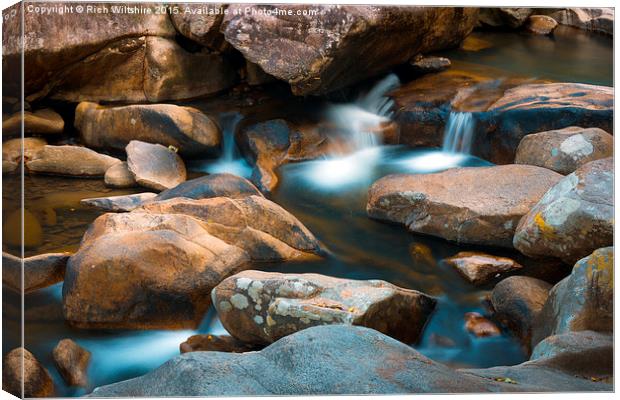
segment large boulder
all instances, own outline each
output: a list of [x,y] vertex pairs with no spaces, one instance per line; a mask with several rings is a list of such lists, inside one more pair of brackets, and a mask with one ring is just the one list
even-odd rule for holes
[[229,333],[244,342],[262,344],[268,344],[293,333],[313,326],[329,324],[349,324],[369,327],[407,343],[417,341],[429,316],[435,307],[436,300],[417,291],[401,288],[380,280],[362,281],[336,278],[317,274],[286,274],[255,271],[244,271],[223,281],[212,291],[212,299],[220,320]]
[[429,234],[460,243],[478,244],[511,247],[515,229],[520,219],[534,206],[547,190],[560,180],[562,176],[552,171],[539,167],[520,165],[499,166],[475,168],[454,168],[443,172],[423,175],[411,175],[403,174],[387,176],[376,181],[369,190],[367,212],[370,217],[404,224],[413,232]]
[[70,339],[61,339],[52,352],[54,362],[58,369],[62,377],[69,386],[75,386],[86,387],[88,382],[87,375],[87,369],[90,362],[91,353]]
[[36,255],[22,259],[11,254],[3,252],[2,257],[2,276],[3,284],[15,291],[27,293],[52,285],[63,280],[66,265],[71,253],[49,253]]
[[528,18],[534,11],[532,8],[508,8],[494,7],[492,8],[481,8],[479,14],[479,23],[483,26],[495,28],[503,28],[516,29],[522,26]]
[[613,368],[613,336],[608,333],[602,333],[591,331],[575,331],[547,337],[542,341],[536,345],[530,357],[530,360],[553,357],[563,353],[572,353],[579,355],[585,352],[598,354],[594,357],[590,356],[590,360],[594,361],[593,366],[600,367],[599,363],[605,364],[605,368],[610,372]]
[[95,389],[91,396],[97,397],[168,396],[198,396],[323,395],[441,393],[583,391],[612,390],[612,385],[585,378],[563,370],[552,365],[554,358],[534,361],[512,367],[501,367],[497,372],[493,369],[471,370],[455,370],[427,358],[411,347],[369,328],[343,325],[328,325],[309,328],[285,337],[261,351],[241,354],[218,352],[192,352],[178,356],[146,375]]
[[588,162],[613,156],[613,136],[599,128],[568,127],[563,129],[537,133],[525,136],[520,142],[516,152],[515,163],[541,166],[555,171],[565,175],[571,173],[584,164]]
[[226,42],[220,30],[221,24],[228,5],[219,3],[199,4],[184,3],[180,4],[175,4],[179,12],[171,12],[170,16],[172,23],[179,33],[191,40],[214,50],[222,50],[228,47]]
[[109,213],[96,219],[84,236],[79,249],[69,260],[63,288],[63,307],[65,318],[71,325],[84,328],[169,328],[196,327],[211,303],[210,291],[226,277],[248,268],[250,260],[267,262],[316,258],[320,250],[318,241],[298,220],[281,208],[263,197],[252,196],[242,199],[233,199],[221,197],[199,200],[180,198],[150,203],[128,213]]
[[570,264],[588,255],[595,249],[613,244],[614,218],[613,185],[614,179],[613,158],[606,158],[585,164],[574,172],[565,177],[549,190],[529,211],[520,221],[514,237],[514,246],[525,255],[534,257],[547,256],[560,258]]
[[238,176],[226,173],[214,174],[201,177],[186,181],[170,189],[160,192],[155,199],[158,201],[180,197],[195,199],[218,197],[241,198],[254,195],[263,196],[259,190],[250,182],[246,179]]
[[531,339],[534,322],[540,313],[549,295],[549,292],[552,286],[547,282],[534,278],[523,276],[513,276],[503,280],[496,285],[491,294],[491,302],[494,312],[494,317],[507,327],[517,336],[528,351],[530,350]]
[[187,172],[183,161],[173,149],[167,148],[159,144],[152,144],[135,140],[131,140],[126,147],[127,157],[127,165],[139,185],[156,190],[164,190],[172,188],[185,181],[187,177]]
[[595,251],[575,264],[571,274],[553,287],[545,304],[535,322],[532,335],[532,345],[536,344],[548,336],[577,331],[591,330],[601,332],[613,332],[613,274],[614,262],[613,247],[606,247]]
[[49,145],[45,145],[41,150],[34,153],[32,158],[25,161],[25,167],[29,172],[67,176],[88,177],[103,177],[108,168],[116,164],[121,162],[119,159],[103,154],[98,153],[88,148],[79,146],[67,145],[55,146]]
[[51,109],[47,108],[30,112],[32,111],[17,112],[3,119],[2,124],[2,136],[20,136],[22,131],[22,123],[23,121],[24,134],[40,134],[45,135],[62,133],[64,129],[64,121],[60,115]]
[[185,156],[203,156],[215,153],[219,148],[221,135],[218,125],[210,118],[195,108],[166,104],[152,104],[121,106],[104,106],[89,102],[82,102],[76,107],[75,126],[85,144],[90,147],[103,148],[123,149],[131,140],[135,140],[175,147]]
[[613,35],[614,17],[614,8],[606,8],[582,8],[546,9],[545,13],[555,19],[558,23],[578,28],[583,30],[602,33],[609,35]]
[[51,376],[47,370],[35,357],[32,353],[22,347],[11,350],[3,357],[2,380],[2,389],[20,398],[33,398],[50,397],[54,396],[54,385]]
[[[279,6],[238,4],[229,6],[221,27],[227,41],[244,55],[247,60],[257,64],[267,73],[290,83],[294,93],[298,95],[321,94],[333,91],[387,71],[391,67],[405,63],[418,53],[427,53],[456,46],[471,32],[477,19],[477,8],[465,8],[316,5],[291,5],[286,8],[291,12],[284,15],[274,12]],[[363,58],[365,68],[359,68],[360,54]],[[260,12],[245,12],[249,8]]]

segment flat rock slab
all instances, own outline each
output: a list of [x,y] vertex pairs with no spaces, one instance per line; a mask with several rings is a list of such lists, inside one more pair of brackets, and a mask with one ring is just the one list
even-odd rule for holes
[[[98,397],[156,396],[208,396],[321,395],[447,393],[582,391],[612,391],[612,385],[583,378],[554,367],[555,358],[533,361],[517,366],[475,370],[455,370],[427,358],[411,347],[369,328],[343,325],[327,325],[308,328],[283,338],[261,351],[241,354],[217,352],[191,352],[176,357],[144,376],[98,388],[89,396]],[[499,380],[507,377],[513,378],[514,384]]]
[[213,351],[224,352],[241,353],[260,350],[264,346],[246,343],[228,335],[199,334],[191,336],[184,342],[180,344],[180,352],[184,353],[196,351]]
[[412,343],[417,341],[429,316],[435,307],[436,300],[420,292],[401,288],[384,281],[375,280],[365,281],[342,279],[316,274],[286,274],[255,271],[244,271],[223,281],[212,291],[212,300],[223,326],[236,338],[247,343],[267,344],[300,330],[316,325],[335,324],[361,325],[373,328],[407,343]]
[[613,186],[614,180],[613,158],[606,158],[585,164],[550,188],[547,192],[524,216],[518,224],[514,238],[514,247],[524,254],[531,257],[558,257],[570,265],[588,255],[597,248],[613,245],[614,217]]
[[122,162],[112,166],[105,172],[104,179],[105,185],[109,187],[118,188],[126,188],[138,186],[134,176],[128,168],[127,162]]
[[52,353],[55,364],[66,383],[70,386],[86,387],[88,382],[87,375],[87,370],[91,357],[91,353],[70,339],[63,339],[57,344]]
[[63,280],[64,275],[67,262],[71,254],[69,253],[49,253],[28,257],[23,260],[23,273],[24,279],[22,288],[22,264],[20,258],[5,252],[2,253],[2,273],[3,283],[15,291],[28,293],[38,289],[52,285]]
[[88,198],[80,200],[80,204],[103,211],[118,212],[127,212],[142,206],[143,204],[156,198],[157,194],[149,192],[141,193],[126,195],[94,198]]
[[373,218],[403,223],[413,232],[427,234],[462,243],[512,247],[512,238],[518,222],[543,195],[550,188],[563,177],[559,174],[540,167],[521,165],[506,165],[500,166],[473,168],[455,168],[439,173],[419,175],[391,175],[378,180],[369,189],[367,209],[368,215]]
[[2,136],[21,136],[22,120],[24,125],[24,134],[59,134],[63,132],[64,128],[64,121],[60,115],[51,109],[41,109],[33,112],[27,111],[15,113],[2,121]]
[[12,350],[5,355],[3,359],[2,384],[2,389],[20,398],[32,398],[53,397],[55,391],[52,379],[46,368],[36,359],[34,355],[24,348],[20,347]]
[[518,262],[506,257],[501,257],[479,252],[460,252],[453,256],[442,260],[442,262],[453,267],[466,279],[474,285],[483,285],[492,281],[507,273],[521,269],[522,267]]
[[137,183],[142,186],[156,190],[162,190],[169,189],[178,185],[186,180],[187,172],[182,159],[173,151],[159,144],[152,144],[140,141],[132,140],[126,147],[128,168],[134,176]]
[[25,166],[28,171],[32,172],[57,175],[87,177],[103,177],[108,168],[116,164],[121,162],[119,159],[106,155],[98,153],[85,147],[66,145],[57,146],[45,145],[41,150],[36,152],[33,158],[25,162]]
[[198,199],[218,197],[241,198],[253,195],[264,196],[251,182],[244,178],[231,174],[223,173],[221,174],[213,174],[186,181],[173,188],[163,191],[157,196],[156,201],[165,200],[177,197],[183,197],[193,199]]
[[613,156],[613,136],[599,128],[568,127],[563,129],[537,133],[525,136],[520,142],[516,152],[515,163],[541,166],[565,175],[569,174],[588,162]]

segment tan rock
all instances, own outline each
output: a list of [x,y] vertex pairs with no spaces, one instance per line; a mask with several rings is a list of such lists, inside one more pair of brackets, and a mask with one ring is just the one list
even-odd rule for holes
[[18,169],[22,159],[22,150],[26,161],[33,159],[37,153],[41,151],[47,143],[44,139],[33,137],[26,137],[28,138],[11,139],[2,143],[2,151],[3,173],[13,172]]
[[495,256],[479,252],[460,252],[453,256],[445,259],[444,258],[443,262],[453,267],[466,279],[474,285],[483,285],[508,273],[523,268],[520,264],[510,258]]
[[32,172],[48,174],[72,176],[104,176],[105,172],[113,165],[121,162],[119,159],[106,155],[98,153],[85,147],[68,145],[56,146],[46,145],[34,155],[32,159],[27,161],[25,166],[28,171]]
[[52,285],[63,280],[66,266],[70,253],[49,253],[23,258],[23,286],[22,283],[22,259],[3,251],[2,257],[3,273],[2,275],[3,283],[15,291],[28,293],[38,289]]
[[198,351],[212,351],[238,353],[260,350],[262,346],[257,346],[243,342],[231,336],[223,335],[200,334],[198,335],[193,335],[184,342],[180,344],[180,352],[183,353]]
[[21,136],[22,120],[24,125],[24,134],[58,134],[63,132],[64,128],[64,121],[60,115],[51,109],[47,108],[34,111],[35,112],[27,111],[14,113],[2,121],[2,132],[3,136]]
[[558,25],[557,21],[550,17],[545,15],[531,15],[525,23],[525,29],[530,32],[535,34],[542,35],[547,35],[551,34]]
[[52,354],[55,364],[66,383],[70,386],[75,386],[86,387],[88,382],[87,375],[87,370],[91,357],[91,353],[70,339],[62,339],[53,350]]
[[142,186],[156,190],[163,190],[172,188],[185,181],[187,176],[186,168],[182,159],[172,150],[161,145],[132,140],[126,147],[128,168],[134,176],[137,183]]
[[122,162],[113,165],[105,171],[104,180],[106,186],[116,188],[125,188],[134,187],[138,185],[133,175],[129,170],[126,162]]
[[154,199],[157,195],[156,193],[147,192],[135,194],[95,198],[88,198],[80,200],[80,204],[85,206],[104,211],[115,212],[125,212],[130,211],[139,207],[145,203]]
[[3,374],[2,384],[3,390],[21,398],[37,397],[37,398],[54,396],[54,385],[50,374],[34,356],[34,355],[24,348],[20,347],[12,350],[5,355],[3,359]]
[[199,9],[206,6],[202,4],[182,3],[180,4],[175,4],[178,8],[179,12],[170,14],[171,21],[175,28],[184,36],[202,45],[215,50],[221,50],[227,47],[223,36],[219,31],[224,15],[225,10],[228,6],[227,4],[213,3],[208,3],[209,13],[198,13]]
[[465,329],[472,334],[477,337],[484,337],[497,336],[501,334],[501,330],[491,321],[480,314],[476,312],[470,312],[465,314],[464,318],[465,322]]

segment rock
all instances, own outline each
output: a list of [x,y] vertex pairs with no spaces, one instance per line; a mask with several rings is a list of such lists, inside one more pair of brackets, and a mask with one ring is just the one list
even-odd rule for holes
[[598,128],[567,127],[563,129],[526,135],[519,144],[515,159],[515,163],[541,166],[555,171],[565,175],[571,173],[588,162],[613,156],[613,136]]
[[53,350],[53,357],[55,364],[66,383],[70,386],[74,386],[87,387],[87,370],[91,357],[91,353],[70,339],[62,339]]
[[552,18],[548,16],[542,15],[530,15],[525,24],[525,28],[528,32],[541,35],[547,35],[551,34],[558,25],[557,21]]
[[[41,245],[43,241],[43,231],[40,223],[36,216],[27,209],[23,209],[23,214],[20,208],[7,215],[6,219],[3,218],[3,244],[15,247],[19,247],[23,246],[28,249],[35,248]],[[23,231],[22,229],[23,222]]]
[[105,171],[104,180],[106,186],[114,188],[128,188],[137,186],[134,176],[128,168],[127,162],[122,162],[113,165]]
[[500,166],[473,168],[456,168],[438,173],[419,175],[391,175],[380,179],[373,184],[369,190],[367,210],[369,216],[377,219],[403,223],[413,232],[428,234],[461,243],[478,244],[508,247],[512,247],[512,238],[519,219],[529,211],[550,187],[561,179],[561,175],[543,168],[523,165],[506,165]]
[[255,271],[244,271],[223,281],[212,291],[212,300],[222,324],[231,335],[246,343],[267,344],[298,331],[313,326],[331,324],[343,324],[360,325],[375,329],[406,343],[412,343],[417,341],[429,316],[435,307],[436,300],[420,292],[397,287],[387,282],[378,280],[364,281],[342,279],[316,274],[286,274]]
[[172,188],[186,180],[187,174],[183,161],[174,151],[159,144],[152,144],[135,140],[131,140],[126,148],[128,168],[134,176],[137,183],[142,186],[156,190],[163,190]]
[[[287,8],[293,15],[272,14],[275,6],[236,4],[228,7],[229,12],[224,18],[221,29],[227,41],[240,51],[247,60],[258,65],[267,73],[290,83],[295,95],[322,94],[336,90],[370,77],[379,75],[394,66],[405,63],[417,54],[424,54],[458,45],[471,31],[477,19],[477,8],[459,8],[319,5],[320,6],[295,5]],[[359,54],[362,42],[365,68],[361,69],[355,55]],[[247,6],[262,12],[245,13]],[[317,18],[317,11],[322,17]],[[385,46],[388,41],[391,45]]]
[[256,86],[265,84],[277,81],[277,79],[263,71],[261,67],[253,63],[246,60],[246,66],[245,70],[246,74],[246,82],[251,86]]
[[[50,397],[54,396],[54,385],[51,377],[49,373],[41,363],[36,359],[32,353],[22,347],[11,350],[3,358],[3,374],[2,384],[3,390],[21,398],[36,397]],[[23,393],[22,390],[22,381],[23,383]]]
[[548,14],[561,24],[570,26],[589,31],[603,33],[609,35],[613,35],[614,16],[614,8],[571,8],[559,9],[555,8],[547,10]]
[[607,371],[613,371],[613,335],[591,331],[576,331],[547,337],[536,346],[532,353],[530,360],[555,357],[559,355],[567,356],[569,354],[578,356],[574,358],[584,358],[585,353],[592,362],[590,368],[593,370],[603,367]]
[[575,264],[571,274],[553,287],[542,310],[536,319],[532,335],[532,344],[535,345],[548,336],[577,331],[591,330],[601,332],[612,332],[613,328],[613,247],[606,247],[595,251]]
[[178,148],[180,153],[186,156],[206,156],[214,153],[219,149],[221,134],[219,128],[213,120],[195,108],[166,104],[152,104],[121,106],[102,106],[88,102],[81,102],[76,109],[75,126],[80,132],[81,138],[88,147],[123,149],[130,141],[135,140]]
[[520,276],[512,276],[503,280],[496,285],[491,294],[491,301],[494,311],[494,317],[513,332],[518,337],[529,352],[530,348],[532,329],[534,322],[540,313],[548,297],[551,285],[544,281],[530,277]]
[[104,211],[117,212],[125,212],[130,211],[141,206],[145,203],[156,198],[157,194],[149,192],[135,194],[94,198],[88,198],[80,200],[80,204],[89,207]]
[[465,325],[465,329],[472,334],[477,337],[482,337],[497,336],[501,334],[500,329],[491,321],[480,314],[476,312],[469,312],[464,315]]
[[24,278],[22,286],[22,259],[3,251],[2,257],[3,273],[2,275],[3,283],[15,291],[28,293],[38,289],[52,285],[63,280],[66,266],[70,253],[49,253],[23,258],[23,276]]
[[298,220],[274,203],[256,195],[241,199],[217,198],[197,200],[181,198],[149,203],[129,213],[108,213],[96,219],[84,236],[79,249],[69,260],[63,288],[63,310],[65,318],[72,326],[83,328],[130,328],[134,329],[179,328],[195,328],[200,322],[211,303],[210,291],[225,278],[249,267],[249,260],[269,262],[291,260],[316,259],[320,249],[318,241]]
[[185,353],[197,351],[215,351],[222,352],[241,353],[260,350],[263,346],[258,346],[251,344],[245,343],[231,336],[223,335],[200,334],[198,335],[194,335],[187,339],[187,341],[180,344],[180,352]]
[[41,151],[47,143],[44,139],[32,137],[25,137],[27,138],[12,139],[2,143],[2,169],[3,173],[13,172],[19,169],[22,158],[22,150],[26,162],[36,157],[37,153]]
[[544,256],[560,258],[570,264],[589,254],[596,249],[613,244],[614,213],[613,192],[614,171],[612,158],[606,158],[585,164],[553,186],[520,221],[514,236],[514,247],[529,257]]
[[59,175],[86,177],[103,177],[107,169],[113,165],[121,162],[119,159],[106,155],[98,153],[85,147],[68,145],[57,146],[45,145],[42,149],[34,154],[32,159],[26,161],[25,165],[26,169],[30,172]]
[[487,26],[495,28],[501,28],[503,27],[511,29],[520,28],[534,11],[532,8],[498,8],[494,7],[492,8],[480,8],[479,21],[483,26]]
[[40,134],[44,135],[51,134],[58,134],[64,132],[64,121],[60,115],[51,109],[47,108],[34,111],[17,112],[11,115],[7,119],[3,118],[2,125],[2,136],[21,136],[22,120],[24,125],[24,134]]
[[444,70],[450,67],[451,63],[449,59],[444,57],[426,57],[418,55],[414,59],[409,62],[414,72],[422,74],[426,73],[439,72]]
[[189,3],[183,3],[181,4],[174,4],[179,8],[179,13],[169,13],[172,23],[179,33],[197,43],[215,50],[222,50],[226,43],[223,36],[219,31],[224,15],[226,9],[229,5],[218,3],[214,3],[208,4],[208,12],[197,13],[202,5],[198,5]]
[[505,274],[523,268],[520,264],[510,258],[495,256],[488,254],[477,252],[460,252],[453,256],[445,259],[444,258],[443,262],[453,267],[466,279],[475,285],[483,285]]
[[[494,369],[468,370],[454,370],[427,358],[414,349],[374,330],[363,327],[342,325],[328,325],[309,328],[283,338],[261,351],[242,354],[215,352],[193,352],[180,355],[144,376],[98,388],[90,395],[95,397],[162,396],[204,396],[317,395],[386,394],[488,392],[580,391],[612,390],[612,385],[587,379],[550,367],[551,360],[538,360],[512,367],[502,367],[495,373]],[[494,378],[519,375],[516,384],[499,381]]]
[[156,200],[158,201],[181,197],[193,199],[198,199],[218,197],[241,198],[254,195],[263,196],[259,190],[250,182],[246,179],[232,174],[224,173],[220,174],[213,174],[204,176],[184,182],[173,188],[163,191],[157,195]]

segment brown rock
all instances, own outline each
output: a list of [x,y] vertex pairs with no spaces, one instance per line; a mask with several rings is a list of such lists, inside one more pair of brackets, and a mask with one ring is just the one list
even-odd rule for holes
[[211,351],[237,353],[241,353],[260,350],[263,347],[243,342],[231,336],[223,335],[200,334],[191,336],[184,342],[180,344],[180,352],[183,353],[198,351]]
[[31,172],[59,175],[76,176],[88,176],[92,177],[99,176],[103,177],[108,168],[117,163],[121,162],[119,159],[98,153],[85,147],[67,145],[57,146],[45,145],[42,150],[36,152],[31,160],[26,161],[25,165],[27,170]]
[[185,181],[187,174],[183,160],[177,155],[175,151],[158,144],[152,144],[133,140],[126,146],[128,168],[132,173],[137,183],[142,186],[156,190],[163,190],[172,188]]
[[106,186],[116,188],[128,188],[138,186],[133,175],[129,170],[126,162],[121,162],[114,165],[107,169],[104,176],[104,181]]
[[497,325],[477,312],[470,312],[465,314],[464,318],[465,322],[465,329],[477,337],[482,337],[497,336],[501,334],[501,332]]
[[195,108],[185,107],[169,104],[155,104],[120,106],[100,106],[94,103],[84,102],[78,105],[76,109],[75,126],[80,132],[81,138],[87,146],[98,148],[108,148],[123,149],[131,140],[135,140],[167,146],[173,146],[178,149],[181,154],[191,156],[213,154],[220,144],[220,131],[217,125],[207,116]]
[[443,262],[453,267],[466,279],[475,285],[483,285],[507,273],[523,268],[520,264],[510,258],[495,256],[479,252],[460,252],[453,256],[445,259],[444,258]]
[[557,21],[552,18],[548,16],[542,15],[531,15],[527,20],[525,24],[525,29],[529,32],[540,35],[547,35],[551,34],[558,25]]
[[[2,382],[3,390],[21,398],[36,397],[50,397],[54,396],[54,385],[50,374],[34,356],[34,355],[24,348],[20,347],[12,350],[3,357],[3,377]],[[22,390],[22,381],[23,383],[23,393]]]
[[503,280],[496,285],[491,294],[491,300],[494,310],[494,317],[511,330],[521,341],[529,352],[531,340],[532,330],[534,322],[540,313],[548,297],[551,285],[541,280],[523,276],[513,276]]
[[142,206],[143,204],[156,198],[157,194],[149,192],[135,194],[94,198],[88,198],[80,200],[80,204],[85,206],[104,211],[117,212],[127,212]]
[[526,135],[519,144],[515,159],[515,163],[541,166],[555,171],[565,175],[571,173],[588,162],[613,156],[613,136],[598,128],[567,127],[563,129]]
[[19,112],[13,114],[7,118],[3,118],[2,125],[2,132],[3,136],[21,136],[22,120],[24,125],[24,134],[58,134],[63,132],[64,128],[64,121],[60,115],[51,109],[41,109],[33,112],[29,111]]
[[87,377],[87,370],[91,357],[91,353],[87,350],[81,347],[71,339],[62,339],[53,350],[53,357],[55,364],[66,383],[70,386],[75,386],[86,387],[88,382]]
[[223,326],[236,338],[248,343],[267,344],[298,331],[312,326],[330,324],[346,324],[367,326],[407,343],[416,342],[437,301],[421,292],[400,288],[384,281],[361,281],[342,279],[316,274],[286,274],[255,271],[244,271],[223,281],[212,291],[212,300]]
[[449,59],[444,57],[426,57],[419,55],[409,62],[414,72],[420,73],[422,74],[426,73],[439,72],[444,70],[450,67],[451,63]]
[[38,255],[24,258],[23,263],[23,274],[24,278],[22,286],[22,267],[21,258],[15,256],[3,251],[2,257],[3,273],[2,272],[3,284],[16,291],[28,293],[38,289],[52,285],[63,280],[66,266],[71,253],[51,253]]
[[554,8],[552,9],[547,9],[547,14],[554,18],[558,23],[578,28],[583,30],[602,33],[609,35],[613,35],[614,21],[614,8],[564,8],[560,9]]
[[26,138],[12,139],[2,143],[2,157],[3,173],[6,173],[16,171],[20,165],[22,157],[22,150],[24,155],[25,161],[29,161],[35,157],[37,153],[41,151],[47,143],[44,139],[32,137],[28,137]]
[[521,27],[527,19],[534,11],[532,8],[508,8],[493,7],[491,8],[480,8],[479,21],[483,26],[489,26],[495,28],[505,27],[506,28],[515,29]]
[[[215,50],[222,50],[227,47],[223,36],[220,32],[220,26],[224,17],[224,13],[228,5],[217,3],[201,4],[183,3],[174,5],[178,7],[179,12],[170,14],[171,22],[180,34],[202,45]],[[197,13],[202,7],[208,6],[208,12]]]
[[560,180],[562,176],[552,171],[539,167],[519,165],[506,165],[480,168],[455,168],[443,172],[423,175],[390,175],[375,182],[369,190],[367,209],[368,215],[373,218],[403,223],[413,232],[428,234],[463,243],[479,244],[511,247],[513,234],[520,219],[543,195],[551,186]]
[[[43,241],[43,231],[38,218],[32,212],[27,209],[22,210],[17,209],[6,216],[3,220],[3,225],[2,230],[3,236],[3,244],[19,248],[22,244],[26,248],[35,248],[41,245]],[[23,224],[23,232],[22,229],[22,222]]]
[[157,195],[156,200],[158,201],[181,197],[193,199],[198,199],[218,197],[241,198],[254,195],[263,197],[262,193],[250,182],[246,179],[238,176],[226,173],[220,174],[213,174],[189,180],[180,184],[173,188],[163,191]]

